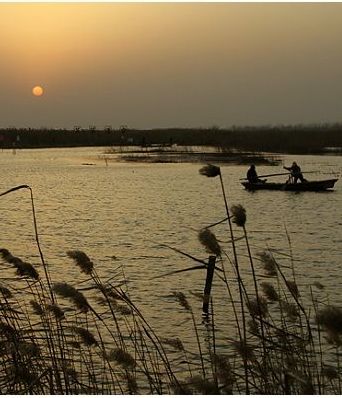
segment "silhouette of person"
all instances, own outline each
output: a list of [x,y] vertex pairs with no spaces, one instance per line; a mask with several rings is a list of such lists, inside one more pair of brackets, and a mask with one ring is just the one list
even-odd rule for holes
[[297,164],[296,162],[293,162],[291,167],[288,167],[284,166],[283,168],[291,172],[291,176],[293,180],[293,183],[297,183],[298,179],[303,183],[304,182],[306,182],[306,178],[305,180],[302,173],[301,174],[301,169]]
[[254,164],[252,164],[248,170],[247,173],[247,180],[251,183],[257,183],[264,182],[264,180],[259,179],[258,175],[257,174],[256,169]]

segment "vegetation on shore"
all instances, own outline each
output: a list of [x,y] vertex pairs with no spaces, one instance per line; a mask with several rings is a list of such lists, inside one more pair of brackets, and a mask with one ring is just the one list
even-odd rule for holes
[[[226,290],[225,302],[216,303],[213,297],[209,300],[209,309],[203,316],[195,312],[187,293],[176,290],[172,293],[189,324],[184,323],[184,327],[193,329],[195,352],[187,347],[176,336],[161,339],[126,291],[120,268],[103,280],[98,275],[95,264],[85,253],[78,250],[67,250],[68,260],[85,278],[76,286],[52,279],[40,245],[32,189],[26,185],[15,187],[0,195],[14,194],[20,190],[29,190],[32,206],[33,225],[40,264],[32,264],[14,255],[6,248],[0,249],[2,275],[0,287],[0,390],[2,394],[125,394],[132,393],[159,394],[342,394],[340,352],[342,332],[342,310],[330,303],[322,285],[318,283],[309,287],[308,298],[298,287],[290,238],[288,235],[288,250],[276,254],[269,250],[255,254],[250,244],[247,222],[247,213],[243,206],[231,204],[218,166],[209,165],[201,168],[200,173],[204,176],[218,179],[226,212],[223,219],[200,230],[197,237],[205,249],[215,261],[214,276]],[[177,253],[194,261],[194,266],[177,272],[189,273],[199,269],[208,270],[208,262],[188,253],[174,249]],[[230,331],[217,327],[216,305],[225,309],[224,314],[232,318],[234,326]],[[215,234],[216,226],[226,224],[225,236],[218,240]],[[205,340],[201,339],[201,333],[205,333]],[[172,277],[171,273],[161,278]]]
[[201,163],[242,164],[276,165],[281,161],[275,155],[233,150],[226,148],[202,146],[194,147],[187,147],[172,145],[153,145],[148,147],[126,146],[111,147],[104,156],[99,156],[107,161],[110,160],[115,160],[129,162],[160,163]]
[[50,129],[46,128],[36,129],[14,128],[0,129],[0,148],[10,148],[14,146],[18,148],[68,147],[85,146],[113,146],[136,145],[144,147],[155,145],[206,146],[216,147],[220,150],[233,150],[252,152],[271,152],[304,154],[313,153],[317,154],[326,152],[327,148],[342,148],[342,124],[323,124],[317,125],[269,126],[221,128],[217,127],[205,128],[176,128],[154,129],[136,129],[123,126],[119,129],[113,129],[109,126],[104,129],[99,129],[94,126],[84,129],[77,126],[73,129]]

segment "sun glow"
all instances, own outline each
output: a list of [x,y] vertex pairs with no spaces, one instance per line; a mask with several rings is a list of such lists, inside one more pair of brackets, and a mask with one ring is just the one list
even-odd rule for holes
[[40,86],[35,86],[34,88],[33,86],[32,93],[33,95],[39,97],[43,95],[44,91],[42,87]]

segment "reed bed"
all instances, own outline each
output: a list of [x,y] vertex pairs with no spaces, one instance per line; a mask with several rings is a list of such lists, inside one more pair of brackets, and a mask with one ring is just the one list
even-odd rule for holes
[[[17,190],[28,190],[31,198],[33,223],[40,264],[32,264],[24,258],[19,258],[7,248],[0,248],[0,266],[2,274],[0,285],[0,393],[5,394],[194,394],[341,394],[340,347],[342,343],[342,309],[332,305],[321,283],[310,286],[308,294],[299,291],[292,253],[291,240],[288,235],[288,254],[286,266],[270,249],[254,254],[247,228],[247,212],[241,204],[231,205],[224,185],[220,167],[208,165],[199,170],[202,175],[219,180],[226,215],[224,219],[199,230],[198,238],[205,251],[216,258],[214,277],[226,292],[226,300],[219,304],[232,319],[233,326],[229,332],[217,327],[215,294],[211,296],[209,311],[198,315],[191,301],[204,298],[175,290],[172,296],[190,323],[183,326],[193,330],[194,342],[190,351],[178,337],[161,338],[151,326],[127,292],[125,285],[116,277],[100,278],[96,269],[96,262],[80,250],[66,250],[66,261],[83,275],[82,281],[74,285],[52,279],[40,245],[32,189],[26,185],[13,188],[0,195],[14,194]],[[177,272],[189,272],[208,268],[208,262],[174,248],[178,254],[191,259],[197,265]],[[217,238],[216,227],[224,225],[224,236]],[[174,272],[160,277],[168,278]]]

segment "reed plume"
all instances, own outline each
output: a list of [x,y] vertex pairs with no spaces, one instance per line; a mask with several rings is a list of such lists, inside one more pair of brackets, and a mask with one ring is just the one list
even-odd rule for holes
[[297,299],[301,296],[300,295],[296,282],[288,280],[285,280],[286,285],[291,294]]
[[87,300],[82,293],[70,285],[66,283],[61,282],[59,283],[55,283],[53,286],[53,291],[57,294],[72,301],[81,312],[87,312],[91,308],[90,307]]
[[12,296],[12,294],[10,290],[6,287],[2,285],[0,285],[0,292],[3,296],[5,298],[11,298]]
[[260,331],[258,322],[254,319],[253,318],[248,321],[249,332],[254,335],[259,335]]
[[264,294],[269,301],[277,301],[279,300],[279,296],[274,287],[271,283],[265,282],[261,282],[261,284],[260,285]]
[[46,309],[52,313],[57,319],[61,320],[65,318],[64,311],[56,304],[48,304],[46,307]]
[[92,346],[93,345],[97,346],[99,344],[98,343],[94,336],[88,329],[82,327],[70,326],[72,327],[68,327],[79,336],[84,344],[88,346]]
[[255,358],[254,350],[246,341],[240,340],[242,341],[234,341],[233,340],[232,345],[234,349],[241,357],[247,361],[253,361]]
[[337,342],[339,341],[339,338],[342,333],[342,309],[335,306],[331,305],[317,312],[316,318],[316,322],[326,330],[331,338]]
[[287,301],[281,300],[281,306],[287,316],[288,316],[291,321],[295,321],[298,318],[300,314],[298,309],[296,305]]
[[112,301],[113,308],[119,313],[122,315],[130,315],[134,312],[133,311],[130,307],[126,305],[122,305],[118,304],[117,303]]
[[317,281],[313,283],[313,286],[317,287],[319,290],[323,290],[324,289],[324,285],[321,284],[321,283]]
[[221,254],[221,248],[214,233],[213,233],[207,228],[203,228],[198,234],[198,238],[200,242],[205,248],[208,253],[212,253],[218,256],[222,255]]
[[216,371],[216,376],[223,385],[223,392],[226,394],[233,394],[233,386],[236,380],[231,364],[230,364],[228,356],[220,354],[212,354],[211,359],[215,365]]
[[9,324],[2,321],[0,321],[0,334],[4,335],[10,340],[15,339],[21,334],[20,331],[18,331],[13,327]]
[[126,374],[127,385],[128,391],[129,389],[129,394],[132,395],[132,394],[135,395],[138,393],[138,386],[136,378],[133,374],[129,373]]
[[68,257],[69,257],[75,261],[75,264],[79,266],[82,272],[88,275],[92,273],[94,266],[93,262],[90,259],[83,251],[75,250],[71,251],[67,251],[67,253]]
[[187,311],[191,311],[191,307],[189,303],[184,294],[185,293],[179,292],[173,292],[173,294],[176,298],[181,306],[187,310]]
[[107,357],[110,361],[114,361],[121,365],[123,368],[128,369],[132,369],[136,366],[136,362],[132,355],[130,354],[126,351],[120,348],[114,348],[116,349],[112,349]]
[[242,205],[238,204],[239,205],[233,205],[230,210],[231,210],[232,218],[233,223],[240,227],[244,227],[246,222],[246,211],[244,207]]
[[220,171],[220,167],[211,164],[207,164],[207,165],[202,167],[199,171],[200,174],[209,177],[215,177],[220,175],[221,173]]
[[182,341],[178,338],[165,338],[161,339],[161,341],[162,343],[168,345],[172,347],[178,351],[183,351],[184,349],[184,347]]
[[266,317],[268,313],[268,310],[267,303],[264,297],[260,296],[256,297],[258,298],[250,298],[247,303],[247,308],[248,308],[251,315],[251,316],[256,317],[254,316],[261,317]]
[[0,254],[4,260],[5,261],[9,264],[13,265],[16,269],[16,273],[20,276],[24,276],[37,280],[39,279],[39,274],[33,266],[33,265],[27,262],[22,261],[20,258],[14,256],[6,249],[0,249]]
[[20,342],[17,346],[18,350],[21,354],[30,356],[31,357],[39,357],[41,354],[41,350],[39,346],[36,343],[23,341],[24,342]]
[[277,274],[277,265],[275,260],[272,254],[268,251],[263,251],[265,252],[259,253],[259,258],[264,269],[266,273],[266,275],[271,276],[276,276]]
[[31,308],[32,306],[33,311],[35,314],[40,316],[44,314],[44,311],[41,305],[34,300],[30,300]]
[[338,370],[334,367],[330,365],[324,365],[323,369],[322,370],[322,375],[328,379],[331,380],[336,379],[339,377]]

